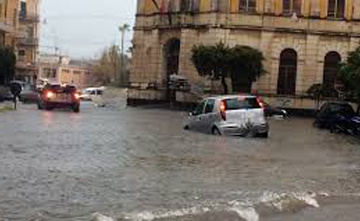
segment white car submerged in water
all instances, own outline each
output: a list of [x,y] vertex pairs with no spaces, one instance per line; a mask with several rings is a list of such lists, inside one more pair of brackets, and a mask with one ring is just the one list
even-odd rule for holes
[[83,90],[80,98],[83,100],[86,100],[91,101],[103,95],[103,92],[105,88],[103,87],[95,87],[93,88],[88,88]]
[[241,95],[229,95],[227,96],[209,97],[202,101],[193,112],[189,113],[189,118],[184,128],[186,129],[219,135],[236,135],[241,136],[250,135],[262,137],[268,137],[269,127],[265,117],[263,109],[255,96]]

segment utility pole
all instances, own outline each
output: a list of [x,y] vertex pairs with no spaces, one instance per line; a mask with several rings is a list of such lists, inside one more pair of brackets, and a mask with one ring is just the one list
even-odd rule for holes
[[121,64],[121,73],[119,78],[120,80],[119,82],[120,84],[123,83],[125,71],[125,59],[124,46],[125,32],[130,30],[130,26],[127,24],[125,24],[119,27],[119,31],[121,32]]

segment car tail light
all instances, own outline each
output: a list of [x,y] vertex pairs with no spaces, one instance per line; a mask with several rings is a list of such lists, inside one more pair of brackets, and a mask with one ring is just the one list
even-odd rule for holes
[[49,98],[55,97],[54,96],[55,94],[53,92],[49,91],[46,93],[46,97]]
[[220,113],[221,117],[225,122],[226,120],[226,105],[224,101],[221,101],[220,108]]
[[259,96],[257,99],[257,101],[260,107],[264,110],[265,108],[265,104]]
[[79,93],[75,93],[74,95],[75,99],[78,99],[76,100],[80,99],[80,94]]

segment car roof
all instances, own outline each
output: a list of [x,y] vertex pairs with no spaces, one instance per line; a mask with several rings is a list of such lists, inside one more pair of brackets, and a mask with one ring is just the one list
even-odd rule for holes
[[235,99],[242,98],[240,99],[249,98],[256,98],[256,96],[252,95],[243,94],[239,94],[237,95],[227,95],[211,96],[204,99],[208,99],[222,100],[227,99]]

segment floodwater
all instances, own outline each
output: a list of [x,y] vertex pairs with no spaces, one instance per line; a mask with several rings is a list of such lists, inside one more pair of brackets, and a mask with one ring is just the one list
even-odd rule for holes
[[270,220],[360,220],[360,144],[357,139],[343,135],[336,135],[312,127],[312,119],[294,118],[282,120],[270,119],[270,137],[266,139],[229,137],[219,137],[182,130],[183,121],[187,113],[160,109],[95,107],[85,102],[79,115],[65,110],[38,111],[35,105],[20,106],[18,111],[0,113],[0,220],[127,220],[187,221],[192,220],[245,220],[249,221]]

